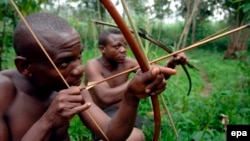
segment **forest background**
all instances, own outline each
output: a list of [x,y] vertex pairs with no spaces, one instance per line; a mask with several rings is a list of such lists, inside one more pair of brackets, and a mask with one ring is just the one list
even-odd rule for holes
[[[188,69],[191,76],[193,86],[190,96],[185,95],[188,88],[188,82],[184,72],[180,67],[177,67],[177,74],[168,80],[168,88],[164,92],[161,101],[166,103],[161,105],[162,111],[162,130],[160,140],[225,140],[226,136],[225,120],[230,124],[250,124],[250,59],[249,50],[250,42],[249,38],[250,34],[249,29],[245,29],[208,43],[202,45],[192,50],[186,52],[190,63],[194,65],[199,70]],[[141,28],[148,32],[151,36],[158,40],[168,47],[178,50],[208,38],[241,26],[250,22],[250,0],[177,0],[173,1],[169,0],[126,0],[130,13],[137,28]],[[23,14],[27,15],[34,12],[48,12],[57,14],[64,18],[80,32],[84,48],[83,59],[83,65],[89,59],[100,56],[97,46],[97,39],[99,31],[110,27],[97,24],[93,21],[104,21],[110,23],[115,23],[99,1],[95,0],[14,0]],[[12,47],[13,31],[15,26],[20,19],[8,0],[0,0],[0,70],[11,68],[15,67],[13,61],[15,55]],[[77,116],[71,121],[70,134],[72,140],[91,140],[91,133],[82,125]],[[160,48],[146,40],[142,39],[145,52],[150,61],[167,54]],[[153,120],[152,111],[150,100],[146,99],[141,102],[139,109],[139,113],[148,119]],[[153,132],[153,121],[143,127],[147,140],[151,140]],[[166,114],[166,108],[168,108],[176,128],[178,136],[177,138]],[[120,6],[121,4],[120,0],[113,1],[119,10],[126,22],[127,18]],[[129,50],[128,55],[133,57],[133,54]],[[164,64],[163,60],[160,64]]]

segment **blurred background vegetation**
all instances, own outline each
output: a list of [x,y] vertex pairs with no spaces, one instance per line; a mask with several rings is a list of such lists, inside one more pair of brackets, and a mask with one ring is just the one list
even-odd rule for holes
[[[181,69],[177,67],[178,73],[168,81],[168,88],[163,94],[165,100],[172,116],[179,135],[178,139],[175,136],[169,123],[169,119],[163,113],[162,120],[162,130],[160,140],[220,140],[225,140],[225,130],[222,122],[222,114],[229,118],[229,124],[250,124],[250,58],[249,51],[250,41],[249,39],[250,35],[249,28],[205,44],[196,49],[186,52],[190,62],[200,69],[197,71],[190,70],[191,77],[193,82],[193,88],[190,96],[185,95],[188,85],[185,74]],[[134,21],[138,28],[143,28],[153,37],[160,41],[167,46],[173,47],[177,50],[193,44],[201,40],[224,32],[246,24],[250,22],[250,0],[177,0],[173,1],[169,0],[126,0],[129,9]],[[99,31],[109,27],[95,24],[92,20],[106,21],[104,22],[114,23],[111,17],[98,0],[14,0],[23,14],[27,15],[34,12],[48,12],[57,14],[64,18],[73,26],[77,29],[81,36],[85,50],[83,54],[83,65],[88,59],[100,56],[97,46],[97,38]],[[13,61],[15,56],[12,46],[13,30],[20,18],[10,4],[9,0],[0,0],[0,70],[11,68],[15,67]],[[70,132],[72,140],[91,140],[91,133],[82,125],[76,116],[71,123]],[[159,48],[145,40],[142,40],[148,57],[152,60],[166,54]],[[149,100],[142,100],[139,110],[139,113],[149,119],[153,119],[150,114],[151,109]],[[148,140],[152,140],[153,122],[149,124],[145,124],[144,131]],[[112,0],[119,10],[127,22],[127,18],[120,6],[121,2],[118,0]],[[129,56],[133,57],[132,53],[128,52]]]

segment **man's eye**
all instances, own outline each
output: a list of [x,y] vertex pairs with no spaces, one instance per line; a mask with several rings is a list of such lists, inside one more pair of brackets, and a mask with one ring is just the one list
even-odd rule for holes
[[70,64],[67,62],[63,62],[58,66],[61,68],[65,68]]
[[60,68],[64,68],[68,67],[68,66],[70,63],[72,59],[69,57],[70,58],[66,58],[59,63],[58,65]]
[[117,49],[119,48],[119,45],[114,45],[113,47]]
[[114,46],[117,50],[118,49],[122,47],[125,47],[126,49],[127,45],[128,44],[120,44],[122,43],[116,45]]
[[128,47],[128,44],[126,43],[122,45],[126,48]]

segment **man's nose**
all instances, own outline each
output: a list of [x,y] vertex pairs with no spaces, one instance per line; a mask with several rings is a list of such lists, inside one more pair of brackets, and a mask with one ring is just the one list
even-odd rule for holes
[[121,52],[126,52],[126,47],[125,46],[121,46],[120,51]]
[[84,68],[81,64],[77,66],[73,69],[72,74],[74,76],[82,75],[84,72]]

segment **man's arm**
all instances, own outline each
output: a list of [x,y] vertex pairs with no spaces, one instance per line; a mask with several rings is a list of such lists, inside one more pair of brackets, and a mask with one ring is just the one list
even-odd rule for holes
[[[137,112],[139,101],[139,97],[145,97],[149,96],[153,94],[157,95],[165,89],[166,83],[164,79],[162,74],[167,75],[171,75],[175,73],[175,70],[162,67],[155,68],[145,73],[138,73],[133,77],[128,86],[125,92],[119,109],[115,116],[111,118],[108,116],[99,108],[93,103],[91,107],[88,109],[88,113],[90,113],[97,124],[98,124],[110,141],[122,140],[126,140],[126,139],[130,134],[133,128]],[[103,135],[99,131],[99,130],[86,112],[81,112],[83,113],[79,114],[81,118],[88,128],[102,139],[105,139]],[[83,95],[86,102],[92,102],[90,94],[86,90]]]
[[4,119],[3,120],[3,115],[0,115],[1,116],[0,119],[0,140],[3,141],[8,141],[9,139],[9,135],[7,126]]
[[[8,131],[10,131],[10,127],[7,126],[10,125],[6,122],[9,120],[6,120],[6,113],[5,113],[7,109],[11,106],[12,102],[16,95],[17,91],[14,84],[13,83],[11,79],[5,76],[0,74],[0,111],[0,140],[3,141],[7,141],[11,139],[16,138]],[[36,141],[37,140],[41,139],[39,137],[43,135],[44,131],[43,133],[41,130],[36,130],[36,131],[31,134],[31,135],[36,137]],[[43,127],[45,126],[41,123],[42,126],[39,126],[39,128],[36,129],[38,129],[41,127]],[[43,136],[48,136],[49,138],[49,135],[45,135]],[[19,133],[14,133],[17,134]]]
[[10,133],[8,132],[8,128],[5,117],[5,113],[7,108],[11,105],[12,101],[14,98],[15,93],[15,89],[13,84],[11,80],[7,77],[0,74],[0,107],[0,140],[3,141],[8,141],[9,139]]
[[[16,93],[16,89],[11,79],[7,77],[0,74],[0,90],[1,88],[0,95],[0,140],[3,141],[7,141],[11,139],[15,138],[10,132],[9,134],[10,127],[8,127],[8,124],[6,118],[8,118],[5,114],[6,110],[8,109],[12,102],[17,92]],[[41,130],[36,130],[36,131],[31,134],[31,135],[36,137],[36,140],[40,140],[42,138],[38,138],[42,136],[44,132]],[[35,129],[38,129],[45,126],[44,125],[43,123],[42,123]],[[44,136],[45,136],[49,137],[48,133],[47,135],[44,134]],[[14,133],[17,134],[19,133]]]

